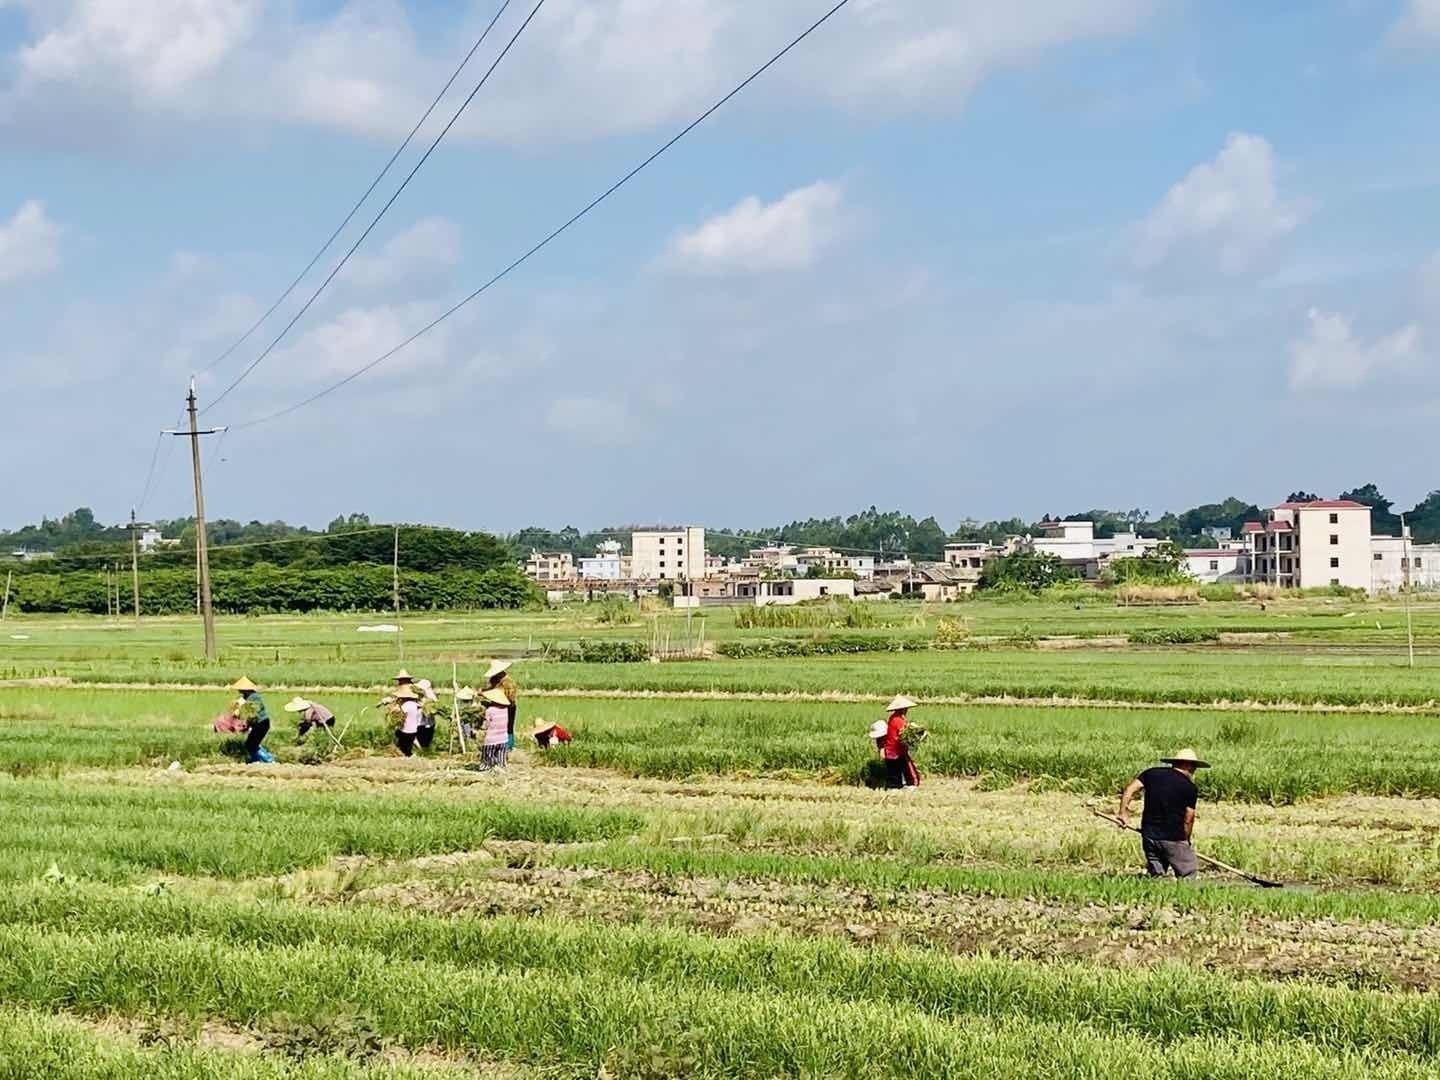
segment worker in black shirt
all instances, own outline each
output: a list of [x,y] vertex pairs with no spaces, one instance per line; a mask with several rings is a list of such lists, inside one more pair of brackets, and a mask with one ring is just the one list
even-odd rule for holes
[[1209,768],[1209,764],[1198,757],[1193,749],[1185,748],[1173,757],[1162,759],[1169,767],[1152,767],[1143,772],[1125,788],[1120,797],[1118,821],[1121,828],[1127,828],[1129,803],[1143,788],[1144,796],[1140,830],[1147,871],[1152,877],[1162,877],[1171,869],[1180,880],[1196,875],[1197,861],[1191,842],[1198,792],[1193,778],[1198,769]]

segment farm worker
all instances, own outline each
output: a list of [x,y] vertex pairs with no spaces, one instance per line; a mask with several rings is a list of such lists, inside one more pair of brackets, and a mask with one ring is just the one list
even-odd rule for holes
[[510,661],[496,661],[491,662],[486,674],[487,689],[500,689],[508,700],[508,740],[507,749],[514,749],[514,731],[517,712],[518,686],[508,674]]
[[455,696],[458,705],[462,730],[467,739],[475,737],[477,723],[483,724],[483,710],[475,705],[477,694],[472,687],[467,686],[459,689]]
[[423,749],[428,749],[433,743],[436,728],[434,704],[438,702],[438,696],[432,687],[430,680],[421,678],[414,683],[420,701],[422,713],[421,723],[417,736],[417,743]]
[[918,787],[920,780],[919,775],[901,734],[907,725],[908,712],[916,703],[903,694],[893,699],[886,708],[890,714],[880,746],[891,787],[910,788]]
[[394,704],[398,698],[398,690],[405,687],[414,688],[414,680],[407,670],[401,669],[394,678],[397,687],[396,691],[383,697],[379,703],[382,707]]
[[311,729],[324,727],[333,729],[335,722],[334,714],[327,708],[297,695],[283,707],[287,713],[298,714],[298,739],[303,740]]
[[484,734],[481,765],[484,769],[504,768],[506,764],[510,734],[509,728],[510,702],[504,692],[497,687],[491,687],[482,692],[480,696],[485,705],[484,720]]
[[547,749],[554,743],[564,744],[572,741],[572,736],[568,731],[556,723],[537,718],[536,722],[531,734],[540,749]]
[[422,719],[422,715],[418,701],[418,696],[412,686],[403,685],[395,692],[394,699],[400,709],[400,723],[396,733],[396,744],[401,753],[407,757],[413,756],[414,747]]
[[1198,791],[1193,779],[1197,770],[1211,767],[1189,747],[1162,761],[1168,768],[1158,766],[1147,769],[1128,785],[1121,794],[1117,822],[1122,829],[1128,827],[1129,802],[1143,789],[1144,793],[1140,833],[1147,872],[1153,877],[1162,877],[1171,869],[1180,880],[1196,875],[1197,861],[1191,842]]
[[888,732],[888,725],[886,720],[877,720],[871,727],[869,731],[869,738],[875,742],[877,751],[883,754],[884,744],[884,740]]
[[247,719],[247,727],[244,745],[247,763],[268,763],[274,760],[272,755],[262,746],[270,728],[270,719],[265,705],[256,685],[247,677],[242,677],[230,687],[241,695],[242,702],[250,708],[246,711],[253,712],[253,716]]

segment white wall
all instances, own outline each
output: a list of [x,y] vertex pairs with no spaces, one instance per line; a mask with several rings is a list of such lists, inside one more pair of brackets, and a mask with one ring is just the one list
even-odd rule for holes
[[[1300,588],[1323,588],[1337,581],[1341,586],[1369,590],[1372,584],[1370,511],[1368,507],[1356,509],[1316,507],[1296,509],[1299,570],[1297,583]],[[1338,560],[1339,566],[1331,566],[1332,560]],[[1337,542],[1331,543],[1332,535]]]
[[1209,584],[1244,580],[1242,569],[1245,560],[1236,553],[1217,550],[1187,552],[1184,559],[1183,567],[1190,576],[1202,584]]
[[1373,537],[1371,543],[1371,576],[1370,591],[1375,592],[1399,592],[1406,583],[1405,559],[1410,560],[1409,582],[1416,591],[1440,591],[1440,545],[1408,543],[1408,553],[1405,540],[1400,537]]
[[695,580],[705,577],[705,529],[698,527],[690,527],[682,529],[636,532],[632,534],[632,574],[637,580]]

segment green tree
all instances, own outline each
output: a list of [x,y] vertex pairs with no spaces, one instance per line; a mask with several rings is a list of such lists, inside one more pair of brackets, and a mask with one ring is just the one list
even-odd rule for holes
[[1034,591],[1061,582],[1075,579],[1078,575],[1056,556],[1047,553],[1019,552],[1013,555],[990,560],[983,568],[979,587],[983,590],[1005,591],[1026,590]]
[[1398,514],[1394,513],[1392,501],[1384,497],[1375,484],[1369,483],[1340,494],[1339,499],[1358,502],[1370,507],[1372,511],[1371,518],[1373,532],[1398,535],[1400,530],[1400,519]]

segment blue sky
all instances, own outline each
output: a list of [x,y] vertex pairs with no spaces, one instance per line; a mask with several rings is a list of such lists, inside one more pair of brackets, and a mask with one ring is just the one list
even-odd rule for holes
[[[1106,506],[1180,508],[1233,493],[1265,503],[1300,487],[1328,494],[1372,480],[1407,506],[1440,483],[1428,436],[1440,414],[1440,148],[1430,136],[1440,92],[1440,0],[1220,3],[1179,0],[853,0],[829,25],[576,229],[431,335],[315,406],[211,442],[206,498],[211,515],[318,523],[345,512],[484,528],[658,520],[747,525],[879,505],[957,520]],[[103,519],[120,519],[140,497],[158,430],[177,420],[189,374],[206,367],[276,298],[357,198],[492,15],[500,0],[0,0],[0,378],[7,409],[4,526],[89,503]],[[336,282],[272,355],[206,421],[238,424],[304,399],[395,346],[568,217],[824,11],[826,0],[547,0],[496,75]],[[534,3],[517,0],[402,163],[407,169]],[[168,444],[142,516],[189,513],[188,461]],[[229,383],[285,322],[277,318],[199,384],[202,404]]]

